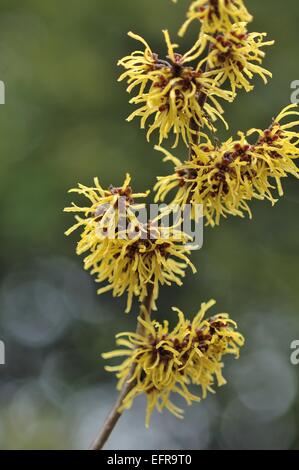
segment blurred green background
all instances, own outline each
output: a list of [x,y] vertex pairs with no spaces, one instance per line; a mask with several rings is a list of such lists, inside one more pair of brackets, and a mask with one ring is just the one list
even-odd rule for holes
[[[168,27],[174,36],[180,25],[189,2],[181,0],[177,6],[166,0],[83,0],[0,0],[0,79],[6,83],[6,105],[0,107],[0,200],[1,214],[0,247],[0,339],[6,344],[6,366],[0,366],[0,448],[5,449],[86,449],[116,396],[114,378],[104,371],[100,353],[113,348],[115,333],[134,328],[137,308],[128,316],[122,314],[126,299],[112,300],[109,294],[97,298],[95,282],[82,270],[82,261],[74,255],[76,236],[66,239],[63,233],[73,220],[61,210],[71,202],[66,190],[80,182],[90,184],[96,174],[104,185],[122,183],[124,172],[131,172],[136,190],[153,187],[156,175],[168,174],[169,168],[146,141],[136,122],[129,124],[124,121],[130,110],[124,85],[116,82],[119,71],[115,62],[134,48],[134,42],[125,36],[130,29],[145,36],[157,51],[162,51],[161,29]],[[212,297],[217,299],[219,310],[230,312],[248,339],[239,361],[228,360],[225,372],[229,384],[202,403],[186,410],[186,419],[179,423],[170,414],[154,415],[149,432],[144,429],[144,402],[142,398],[123,417],[108,446],[117,449],[192,449],[299,448],[299,403],[298,380],[299,367],[290,365],[290,342],[299,338],[298,254],[298,192],[293,179],[285,182],[285,196],[273,209],[267,202],[253,204],[254,221],[231,218],[215,229],[205,229],[204,248],[193,257],[199,271],[197,276],[187,275],[183,288],[164,288],[160,297],[158,319],[166,315],[175,304],[191,316],[202,302]],[[253,94],[241,93],[233,105],[225,107],[232,132],[251,127],[266,127],[273,116],[290,101],[290,83],[299,78],[298,0],[247,0],[248,9],[256,16],[252,28],[258,31],[267,31],[277,44],[268,51],[265,65],[273,71],[273,79],[267,88],[258,80]],[[194,26],[183,41],[186,48],[193,41],[196,30]]]

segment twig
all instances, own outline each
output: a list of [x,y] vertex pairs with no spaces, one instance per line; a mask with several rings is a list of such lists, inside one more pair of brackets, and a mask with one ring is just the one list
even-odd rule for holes
[[[135,371],[135,365],[133,365],[129,373],[126,381],[114,405],[106,419],[98,435],[92,444],[89,450],[102,450],[104,446],[111,434],[122,414],[119,410],[121,406],[124,399],[134,386],[135,382],[130,382],[130,379],[133,375]],[[145,315],[150,316],[151,312],[152,303],[153,297],[153,285],[149,283],[148,288],[147,296],[143,302],[140,312],[140,316],[145,319]],[[136,332],[136,334],[142,335],[144,331],[144,328],[139,321]]]
[[[199,141],[199,136],[200,126],[196,123],[194,119],[192,117],[190,124],[190,128],[192,132],[192,137],[189,144],[189,160],[192,160],[193,154],[193,145],[198,145]],[[203,110],[207,100],[207,94],[203,92],[202,91],[199,95],[198,99],[198,103]],[[204,67],[203,73],[204,73],[209,71],[208,61],[206,61]],[[208,50],[208,55],[210,52],[212,47],[212,43],[210,42]]]

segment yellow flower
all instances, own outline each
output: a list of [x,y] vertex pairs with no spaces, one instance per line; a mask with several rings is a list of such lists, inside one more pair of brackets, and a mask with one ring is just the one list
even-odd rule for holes
[[89,201],[89,205],[85,207],[80,207],[73,203],[71,207],[64,208],[64,211],[83,215],[83,217],[79,215],[75,215],[76,224],[66,231],[66,235],[68,236],[77,229],[82,227],[84,229],[77,247],[77,254],[80,255],[89,250],[94,250],[101,239],[110,235],[111,239],[116,234],[121,223],[121,217],[127,216],[131,222],[136,222],[135,212],[146,206],[143,204],[136,204],[135,199],[144,198],[148,196],[149,192],[141,193],[133,193],[132,189],[130,185],[131,177],[127,174],[124,182],[121,187],[115,187],[111,186],[106,191],[101,187],[98,178],[94,178],[94,187],[88,187],[78,183],[78,188],[71,189],[69,192],[85,196]]
[[200,64],[201,67],[207,61],[209,75],[217,77],[217,81],[221,86],[229,79],[233,92],[238,88],[244,88],[247,92],[255,88],[249,83],[255,74],[259,75],[263,80],[266,85],[268,77],[273,76],[270,72],[260,66],[265,54],[260,48],[274,44],[274,41],[264,41],[265,33],[248,33],[245,23],[239,23],[233,25],[231,30],[223,34],[219,34],[215,37],[212,35],[205,35],[207,40],[212,44],[210,51],[206,58]]
[[[221,216],[233,215],[243,217],[246,211],[251,218],[251,212],[247,201],[254,199],[267,199],[274,205],[277,200],[273,197],[273,190],[277,189],[279,197],[283,195],[281,180],[289,175],[299,177],[298,168],[294,162],[299,156],[299,134],[291,130],[298,122],[280,123],[284,118],[299,114],[293,110],[297,105],[290,105],[283,110],[266,130],[252,129],[245,134],[240,132],[237,140],[230,139],[218,146],[213,145],[207,136],[205,142],[193,147],[193,158],[183,163],[168,152],[158,147],[166,156],[165,160],[171,160],[175,166],[175,173],[165,177],[159,177],[155,188],[157,192],[156,199],[163,201],[172,189],[177,189],[173,203],[183,205],[189,203],[203,205],[203,214],[206,218],[207,225],[215,226],[219,224]],[[259,139],[252,145],[247,138],[257,133]]]
[[[127,357],[120,366],[106,367],[106,371],[115,372],[118,379],[118,388],[121,389],[128,380],[133,386],[125,398],[119,411],[130,408],[135,398],[144,393],[147,398],[146,427],[149,426],[151,414],[156,407],[160,412],[165,408],[179,418],[183,418],[183,411],[171,402],[170,396],[172,393],[177,394],[184,398],[189,405],[206,397],[208,391],[212,392],[215,384],[222,385],[226,383],[222,374],[223,365],[222,358],[227,354],[239,355],[239,347],[244,344],[244,339],[241,334],[235,331],[236,325],[227,314],[219,314],[207,320],[202,319],[207,311],[216,302],[212,300],[207,303],[203,303],[200,310],[193,320],[189,321],[180,310],[173,308],[178,314],[178,322],[175,328],[170,330],[167,320],[161,324],[156,321],[144,320],[140,316],[138,320],[142,326],[143,334],[131,333],[122,333],[117,335],[116,343],[123,348],[102,355],[106,359],[118,357]],[[201,387],[201,396],[193,395],[188,388],[192,383]]]
[[121,60],[119,64],[125,68],[125,72],[121,75],[120,80],[128,80],[128,93],[137,89],[137,95],[131,99],[130,103],[137,105],[138,109],[129,116],[129,122],[136,117],[141,117],[141,128],[145,128],[148,119],[152,118],[147,134],[148,140],[154,131],[158,130],[160,143],[172,133],[176,136],[174,147],[181,137],[187,145],[194,135],[194,122],[198,127],[206,126],[212,130],[216,130],[213,124],[219,118],[225,122],[222,116],[223,110],[218,100],[220,98],[231,102],[234,96],[232,92],[221,89],[214,77],[210,76],[201,70],[199,66],[192,67],[189,63],[197,60],[205,47],[200,38],[186,54],[182,55],[176,52],[177,44],[172,44],[167,31],[163,31],[168,51],[166,60],[159,59],[158,55],[153,53],[149,45],[139,36],[129,33],[131,37],[141,42],[145,47],[145,51],[137,51]]
[[107,282],[106,286],[99,289],[99,294],[112,290],[113,295],[118,297],[127,292],[128,296],[126,312],[131,310],[133,297],[136,296],[141,303],[147,296],[149,286],[153,287],[152,308],[156,309],[155,301],[159,297],[159,285],[170,285],[174,283],[181,287],[186,268],[190,266],[195,274],[196,270],[188,257],[190,250],[185,244],[189,241],[186,235],[182,241],[182,234],[175,235],[164,238],[157,234],[157,240],[144,240],[137,237],[133,240],[105,240],[85,258],[85,269],[91,269],[91,274],[96,275],[96,281],[100,283]]
[[250,22],[252,18],[245,6],[243,0],[194,0],[192,3],[187,14],[187,19],[179,31],[179,35],[183,36],[191,23],[195,20],[199,20],[202,25],[202,32],[213,34],[219,32],[231,31],[232,24],[240,22]]
[[[128,296],[126,313],[131,310],[134,295],[142,302],[147,295],[149,287],[153,288],[152,307],[155,308],[155,301],[158,297],[160,285],[183,284],[181,279],[185,274],[185,269],[189,266],[196,271],[188,256],[190,254],[189,237],[176,227],[165,228],[159,223],[161,215],[152,221],[147,223],[140,222],[135,214],[135,210],[142,208],[142,204],[135,204],[134,199],[147,196],[147,193],[134,194],[130,186],[130,178],[128,174],[124,184],[120,189],[112,187],[108,190],[104,190],[95,178],[95,186],[91,188],[81,185],[72,191],[86,196],[90,202],[90,206],[84,207],[73,206],[64,210],[68,212],[82,213],[84,217],[76,216],[76,224],[67,231],[65,235],[69,235],[76,229],[83,228],[77,247],[77,255],[88,253],[84,260],[84,267],[96,276],[96,282],[107,284],[98,290],[99,294],[112,290],[113,296],[120,296],[127,292]],[[119,201],[125,201],[125,215],[120,217]]]

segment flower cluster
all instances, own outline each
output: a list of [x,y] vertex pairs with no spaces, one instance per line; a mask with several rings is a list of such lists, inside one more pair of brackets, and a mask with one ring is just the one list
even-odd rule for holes
[[[97,179],[95,179],[95,186],[90,188],[80,184],[78,188],[70,191],[86,196],[90,202],[90,207],[80,207],[74,204],[64,211],[82,214],[76,216],[76,224],[67,231],[65,235],[69,235],[76,229],[83,228],[77,247],[77,255],[88,253],[84,260],[84,267],[96,277],[96,283],[107,283],[98,290],[99,295],[110,290],[117,297],[127,292],[128,297],[126,313],[131,310],[134,295],[142,302],[146,297],[150,288],[152,289],[152,301],[151,308],[155,308],[155,301],[158,297],[160,285],[182,284],[182,278],[188,265],[195,272],[195,268],[189,259],[190,249],[188,245],[189,237],[175,227],[163,227],[158,223],[161,216],[147,223],[141,223],[135,215],[135,211],[141,208],[144,204],[136,204],[134,199],[147,197],[147,193],[134,194],[130,185],[130,178],[128,174],[122,187],[105,190],[101,187]],[[124,201],[124,211],[119,203]]]
[[272,77],[272,73],[260,66],[266,53],[261,49],[265,46],[273,45],[275,41],[264,41],[265,33],[248,33],[246,23],[235,23],[229,31],[214,36],[208,34],[203,36],[211,45],[209,53],[205,59],[199,64],[201,68],[206,61],[210,73],[207,75],[217,77],[217,84],[222,85],[229,79],[233,93],[238,88],[243,88],[248,92],[254,88],[250,82],[255,74],[259,75],[263,80],[266,85],[268,77]]
[[196,0],[192,2],[187,15],[187,19],[180,30],[179,34],[183,36],[191,23],[195,20],[199,20],[202,27],[202,32],[215,34],[213,33],[230,31],[232,24],[240,22],[250,22],[252,18],[245,6],[243,0]]
[[[103,239],[108,237],[109,234],[116,234],[121,224],[121,220],[124,216],[128,217],[133,225],[138,223],[134,213],[145,206],[144,203],[140,204],[136,204],[136,199],[143,199],[147,197],[150,192],[140,193],[133,193],[132,189],[130,185],[131,177],[127,174],[124,182],[121,187],[116,187],[110,186],[107,190],[103,189],[99,182],[98,178],[94,178],[94,187],[89,187],[79,184],[77,188],[71,189],[69,193],[76,193],[85,197],[89,200],[89,205],[85,207],[81,207],[72,202],[72,206],[64,209],[65,212],[75,213],[76,224],[71,227],[66,233],[67,236],[79,228],[83,228],[80,241],[77,247],[77,253],[80,255],[88,250],[95,251],[98,243]],[[83,214],[82,218],[79,214]]]
[[199,63],[194,68],[189,63],[198,59],[202,52],[203,44],[201,40],[197,41],[193,47],[183,56],[175,51],[177,46],[170,41],[168,31],[164,31],[168,54],[166,59],[161,59],[151,49],[145,40],[139,36],[129,33],[131,37],[141,42],[145,47],[145,51],[137,51],[119,61],[119,65],[125,68],[125,72],[120,76],[119,80],[126,80],[128,84],[127,92],[137,91],[136,96],[131,99],[130,103],[137,105],[138,109],[129,116],[129,121],[136,117],[141,117],[141,127],[145,128],[148,119],[153,117],[147,133],[148,140],[154,131],[158,130],[160,143],[172,133],[175,135],[175,147],[181,136],[186,144],[194,137],[195,133],[193,129],[194,124],[200,127],[205,126],[215,131],[214,123],[218,118],[222,119],[223,110],[218,99],[232,101],[234,96],[232,92],[221,89],[216,78],[201,70]]
[[[245,88],[247,92],[253,89],[251,82],[255,74],[259,75],[265,83],[272,74],[261,66],[265,54],[262,50],[264,46],[272,45],[274,41],[264,41],[265,33],[248,33],[246,24],[251,18],[241,0],[194,1],[188,14],[189,18],[181,30],[181,34],[196,16],[202,21],[202,31],[198,39],[190,50],[183,55],[177,51],[178,45],[171,42],[167,29],[163,31],[167,48],[167,56],[161,59],[143,38],[131,32],[129,36],[143,44],[145,50],[138,50],[120,60],[119,63],[125,70],[118,80],[127,80],[127,91],[136,95],[129,101],[138,107],[128,118],[129,122],[136,117],[140,118],[142,130],[148,125],[147,137],[148,141],[154,132],[159,131],[159,145],[173,133],[175,137],[174,148],[178,143],[181,136],[186,145],[198,138],[198,130],[206,126],[212,133],[216,131],[215,124],[218,119],[222,120],[227,128],[227,124],[223,117],[223,110],[220,100],[232,102],[236,95],[236,89]],[[228,81],[230,82],[231,90],[221,88]],[[202,56],[208,47],[209,51],[203,59]]]
[[[184,412],[171,401],[171,394],[177,394],[184,398],[188,404],[206,397],[208,392],[212,392],[215,385],[221,386],[226,383],[222,374],[223,364],[222,360],[225,355],[232,354],[238,357],[240,347],[245,343],[242,335],[236,331],[236,325],[227,314],[218,314],[208,319],[204,319],[205,314],[216,302],[212,300],[207,303],[202,304],[201,309],[192,321],[188,320],[180,310],[173,308],[178,314],[178,322],[175,328],[170,331],[168,321],[161,323],[139,317],[139,321],[142,327],[142,334],[130,332],[117,335],[116,343],[123,348],[102,355],[106,359],[111,359],[117,357],[126,357],[123,363],[117,366],[105,367],[108,371],[115,372],[119,381],[117,388],[121,389],[128,380],[134,385],[125,398],[119,411],[130,408],[135,398],[141,394],[146,394],[147,401],[146,425],[149,426],[151,414],[156,407],[160,412],[165,408],[181,419]],[[200,395],[194,395],[188,388],[192,384],[201,387]]]
[[[193,158],[183,163],[168,152],[160,148],[166,155],[165,160],[171,160],[175,166],[175,173],[165,177],[159,177],[156,187],[157,192],[156,199],[163,200],[173,189],[177,189],[173,203],[178,204],[202,204],[207,224],[213,226],[219,224],[221,216],[225,217],[229,214],[243,217],[245,212],[251,214],[248,202],[254,199],[268,199],[273,205],[276,201],[272,191],[277,188],[279,197],[283,195],[281,180],[289,175],[299,178],[299,172],[294,160],[299,157],[299,134],[291,129],[299,123],[294,120],[286,124],[280,123],[284,118],[299,114],[295,109],[296,105],[290,105],[283,110],[273,121],[267,130],[252,129],[245,134],[240,132],[237,140],[230,139],[216,147],[207,137],[205,142],[193,147]],[[252,145],[248,139],[257,133],[257,140]]]

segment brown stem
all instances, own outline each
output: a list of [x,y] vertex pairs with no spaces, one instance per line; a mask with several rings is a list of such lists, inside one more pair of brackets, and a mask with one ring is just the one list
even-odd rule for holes
[[[199,136],[200,126],[195,122],[193,118],[192,118],[190,123],[190,127],[192,132],[192,136],[191,140],[189,144],[189,160],[193,160],[192,159],[194,153],[193,149],[193,145],[198,145],[199,141]],[[207,100],[207,94],[203,92],[201,92],[198,98],[198,102],[201,108],[204,108],[205,104]],[[206,60],[204,67],[203,73],[208,72],[209,70],[208,62]],[[210,43],[208,50],[208,55],[210,52],[212,47],[212,43]]]
[[[126,381],[115,403],[105,421],[98,435],[95,439],[90,448],[90,450],[102,450],[104,446],[121,416],[123,412],[119,412],[119,408],[120,408],[124,399],[134,386],[136,382],[129,382],[135,371],[135,365],[133,365],[129,373]],[[150,316],[151,312],[153,296],[153,284],[148,284],[147,295],[142,304],[140,315],[144,320],[146,316]],[[136,334],[142,335],[144,331],[144,328],[139,321],[136,332]]]

